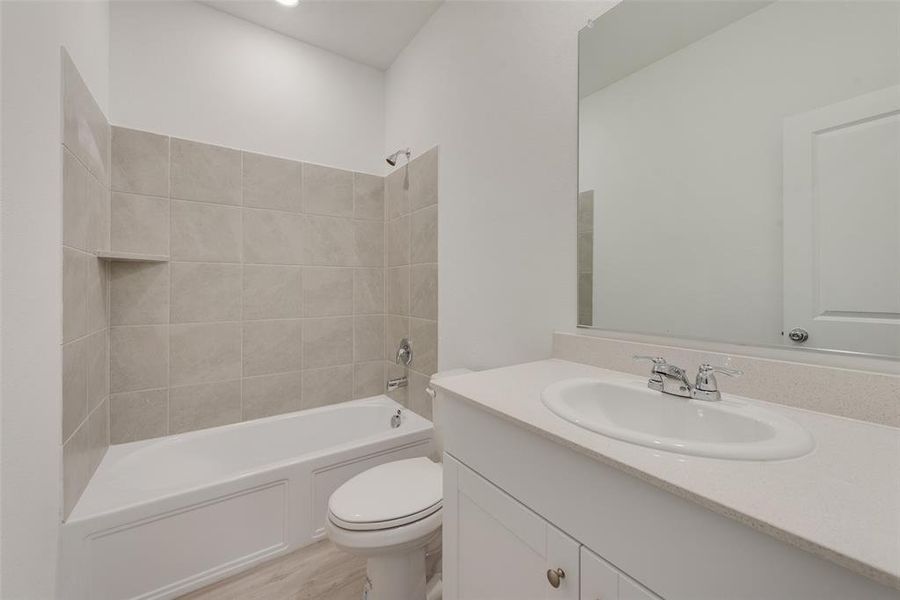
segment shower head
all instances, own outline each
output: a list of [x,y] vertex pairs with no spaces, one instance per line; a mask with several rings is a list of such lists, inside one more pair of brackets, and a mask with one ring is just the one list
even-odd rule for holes
[[386,158],[386,162],[391,166],[395,166],[400,155],[405,155],[408,163],[411,153],[409,148],[405,148],[407,149],[402,149],[395,152]]

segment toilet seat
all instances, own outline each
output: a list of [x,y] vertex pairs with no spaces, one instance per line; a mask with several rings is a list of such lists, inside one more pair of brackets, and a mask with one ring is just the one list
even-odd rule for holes
[[442,506],[442,470],[440,465],[422,457],[382,464],[353,477],[335,491],[329,501],[329,519],[333,525],[348,531],[378,531],[405,526],[424,520],[438,512]]

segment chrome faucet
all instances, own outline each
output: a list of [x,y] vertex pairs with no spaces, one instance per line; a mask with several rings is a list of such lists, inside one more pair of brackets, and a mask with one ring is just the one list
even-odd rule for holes
[[705,363],[700,365],[694,386],[691,384],[682,368],[670,364],[662,357],[658,357],[635,355],[634,360],[646,360],[652,362],[651,376],[648,382],[648,388],[668,394],[688,398],[707,401],[716,401],[721,400],[721,395],[716,378],[714,373],[721,373],[732,377],[742,375],[742,371],[723,367],[715,366]]
[[715,373],[720,373],[732,377],[736,377],[742,375],[744,371],[718,366],[714,366],[708,363],[700,364],[692,394],[692,397],[699,400],[714,401],[721,400],[721,395],[715,375]]
[[632,358],[636,360],[646,360],[653,363],[651,370],[651,376],[648,382],[648,388],[668,394],[691,398],[692,387],[683,369],[674,365],[669,364],[663,357],[657,357],[636,355]]

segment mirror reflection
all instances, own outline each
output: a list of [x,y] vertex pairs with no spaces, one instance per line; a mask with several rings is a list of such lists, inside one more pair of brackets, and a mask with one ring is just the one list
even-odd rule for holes
[[593,22],[579,34],[578,324],[609,330],[770,346],[787,346],[900,356],[900,2],[630,2],[626,0]]

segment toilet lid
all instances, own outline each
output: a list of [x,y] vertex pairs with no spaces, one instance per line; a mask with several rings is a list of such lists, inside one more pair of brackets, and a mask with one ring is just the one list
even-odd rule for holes
[[348,480],[331,495],[329,502],[329,518],[339,527],[354,530],[376,530],[399,526],[420,520],[440,509],[442,504],[442,466],[423,457],[386,463],[370,469]]

